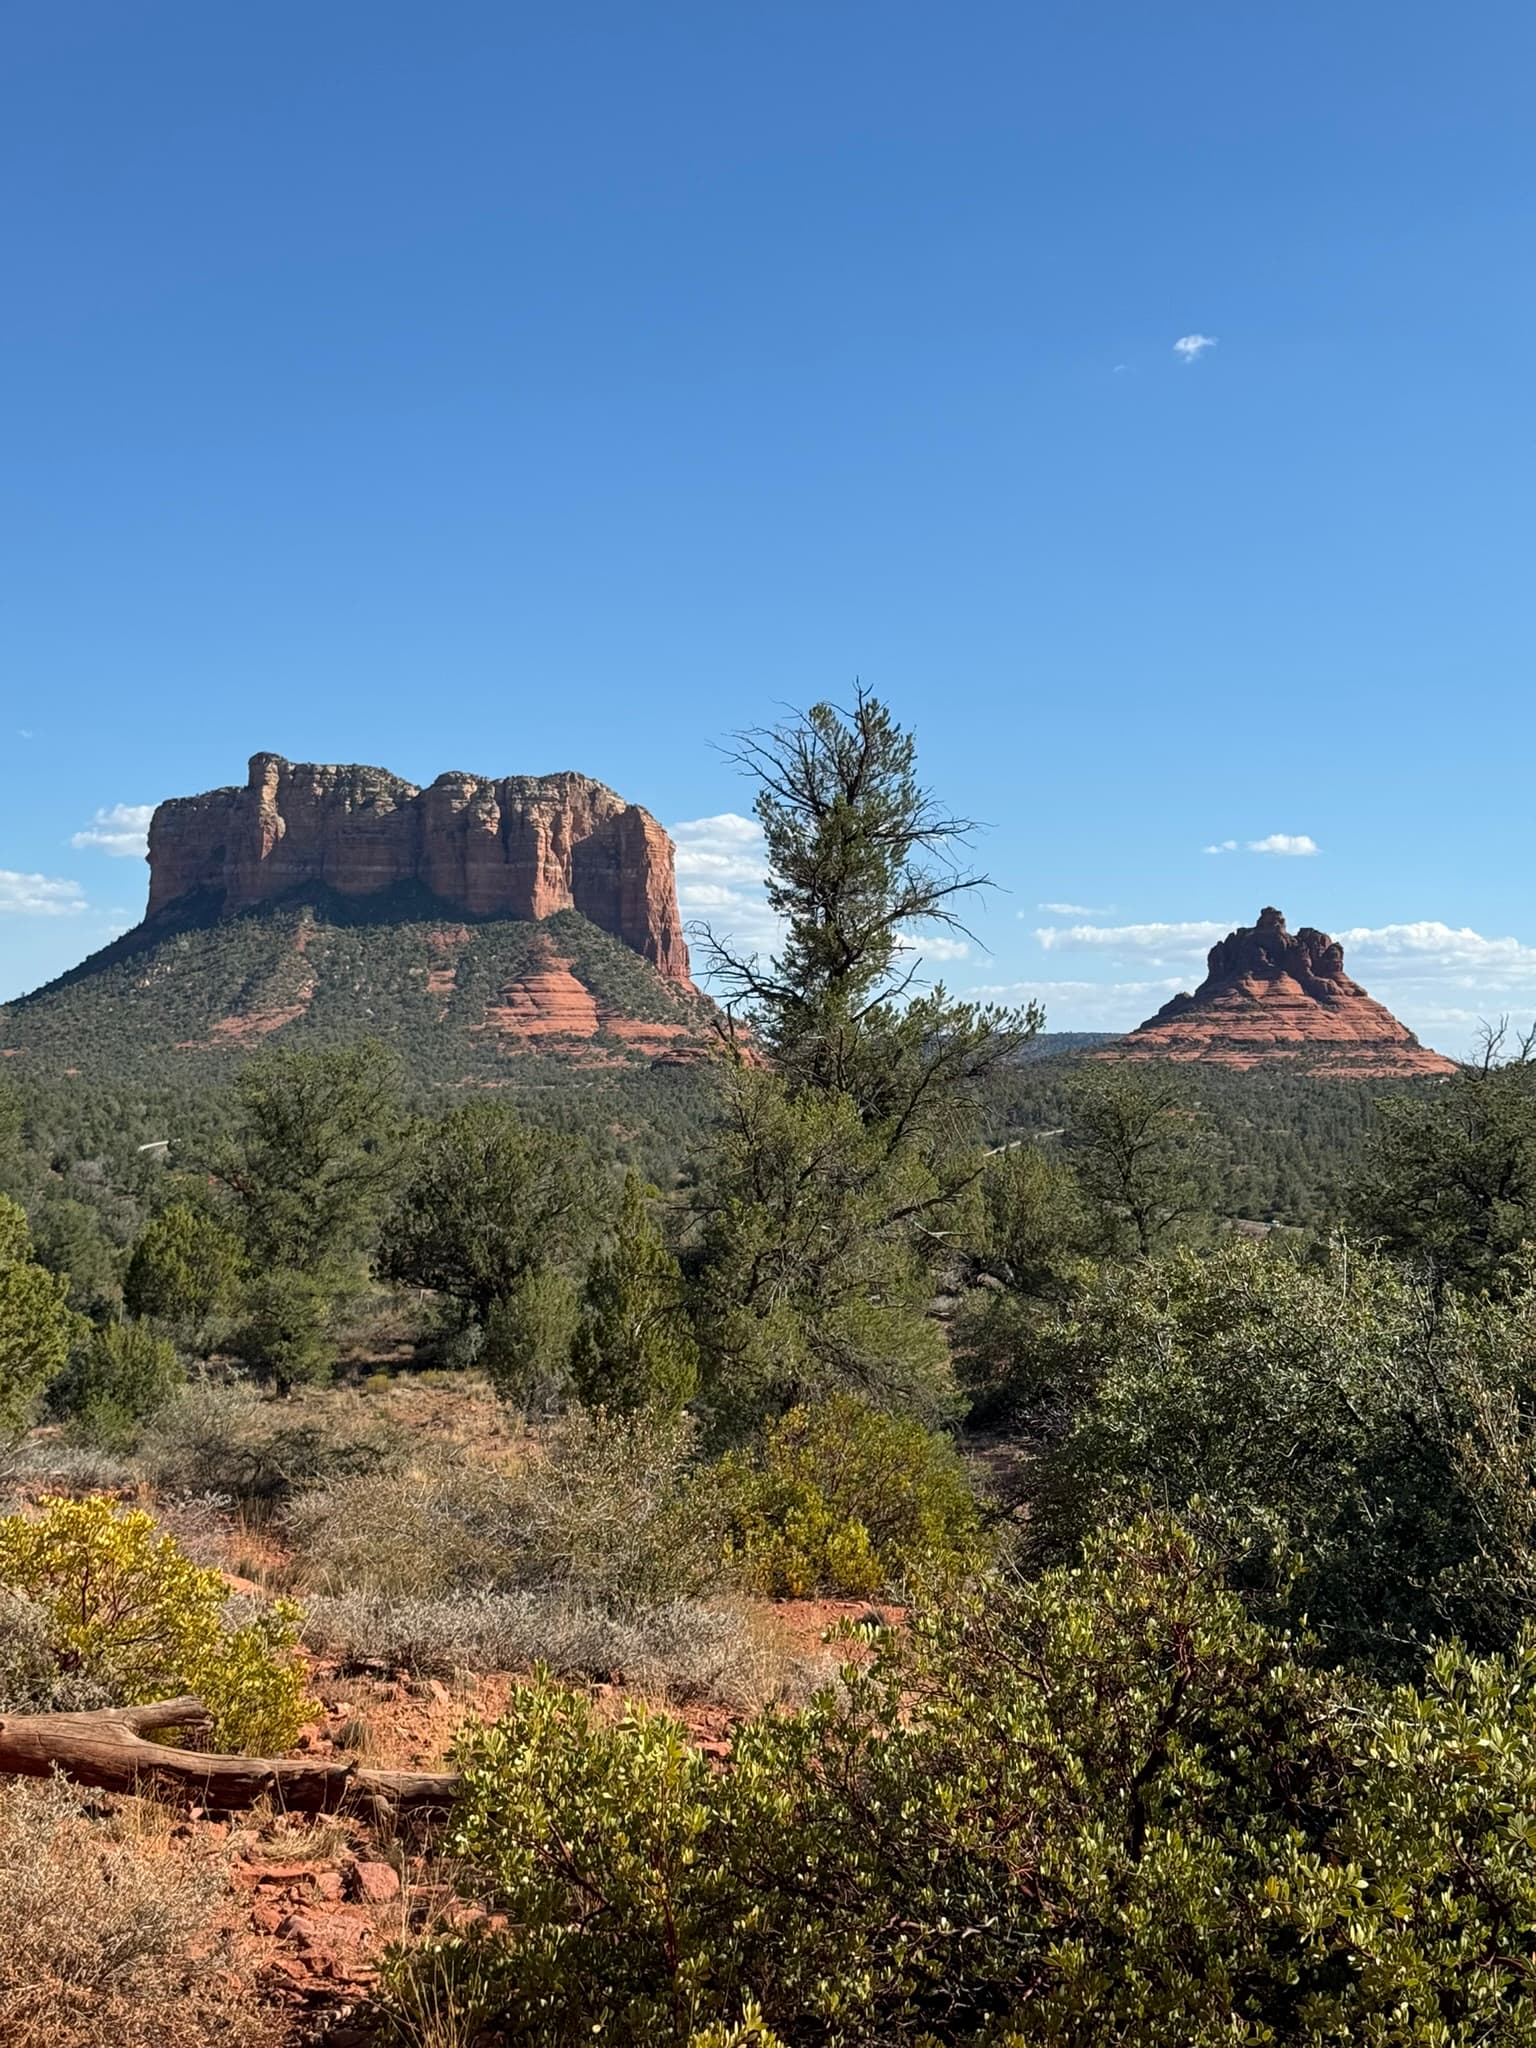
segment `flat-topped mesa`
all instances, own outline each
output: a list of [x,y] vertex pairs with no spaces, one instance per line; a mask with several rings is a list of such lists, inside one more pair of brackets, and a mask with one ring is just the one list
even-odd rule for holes
[[1254,927],[1236,929],[1209,950],[1207,977],[1193,994],[1181,993],[1106,1053],[1110,1056],[1194,1060],[1243,1068],[1277,1060],[1297,1061],[1364,1078],[1454,1073],[1455,1062],[1422,1046],[1414,1035],[1345,972],[1342,946],[1329,935],[1309,926],[1290,933],[1279,910],[1266,906]]
[[571,908],[648,960],[668,981],[691,988],[688,954],[677,904],[672,841],[654,818],[597,781],[576,773],[490,779],[450,771],[423,790],[375,767],[292,763],[263,752],[251,758],[247,785],[164,802],[155,811],[149,831],[150,918],[193,893],[214,892],[226,916],[314,884],[361,897],[414,881],[465,914],[538,920]]

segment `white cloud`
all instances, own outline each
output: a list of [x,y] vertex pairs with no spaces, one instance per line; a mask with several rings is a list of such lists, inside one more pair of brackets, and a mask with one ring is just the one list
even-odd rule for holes
[[968,987],[963,993],[969,999],[1017,1005],[1036,999],[1046,1012],[1046,1030],[1078,1030],[1122,1033],[1132,1030],[1186,985],[1181,977],[1104,982],[1081,980],[1021,981]]
[[1289,857],[1317,856],[1322,850],[1309,835],[1273,833],[1263,838],[1241,842],[1231,839],[1208,845],[1203,850],[1208,855],[1219,855],[1241,850],[1253,854]]
[[[717,938],[738,952],[750,953],[773,949],[782,929],[767,903],[763,886],[769,869],[761,827],[755,819],[730,812],[672,824],[679,905],[686,921],[709,926]],[[704,972],[703,959],[696,964]]]
[[931,935],[912,941],[912,950],[929,959],[951,962],[969,958],[970,947],[966,941],[943,935]]
[[[1067,902],[1042,902],[1037,905],[1037,909],[1054,915],[1063,916],[1091,917],[1109,914],[1107,907],[1096,907]],[[1015,914],[1022,920],[1030,914],[1022,910]]]
[[108,808],[97,809],[91,825],[73,834],[70,843],[73,848],[98,850],[116,857],[141,857],[146,853],[148,829],[155,807],[151,805],[132,805],[119,803]]
[[1203,352],[1217,345],[1216,338],[1197,333],[1191,333],[1176,340],[1173,345],[1174,352],[1187,365],[1191,365],[1197,361]]
[[1315,856],[1321,851],[1315,841],[1308,835],[1273,833],[1262,839],[1248,842],[1247,850],[1252,853],[1293,857]]
[[1052,926],[1037,928],[1035,936],[1044,950],[1116,950],[1198,957],[1233,927],[1228,924],[1205,921],[1157,922],[1117,926],[1077,925],[1065,928]]
[[1353,928],[1336,934],[1352,958],[1360,955],[1383,962],[1383,967],[1408,975],[1428,973],[1476,978],[1490,988],[1517,988],[1536,980],[1536,948],[1513,937],[1489,938],[1468,927],[1452,928],[1439,921],[1427,920],[1409,923]]
[[0,870],[0,914],[53,917],[75,915],[84,912],[87,906],[81,885],[71,880],[49,878],[42,875]]

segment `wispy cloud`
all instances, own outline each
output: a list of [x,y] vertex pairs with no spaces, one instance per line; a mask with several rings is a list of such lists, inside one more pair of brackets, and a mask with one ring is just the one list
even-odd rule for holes
[[1513,937],[1490,938],[1468,927],[1452,928],[1439,921],[1425,920],[1416,922],[1352,928],[1336,935],[1352,955],[1361,955],[1408,968],[1428,966],[1455,974],[1475,974],[1494,983],[1513,985],[1536,981],[1536,948]]
[[[768,905],[765,887],[769,869],[762,829],[755,819],[731,812],[672,824],[668,829],[674,842],[679,908],[696,932],[706,925],[715,937],[739,954],[770,953],[781,941],[784,927]],[[971,946],[962,936],[913,934],[901,950],[920,961],[953,962],[970,958]],[[707,960],[696,961],[697,971],[707,979]]]
[[1047,1030],[1130,1031],[1186,985],[1179,976],[1104,982],[1081,980],[1032,980],[970,986],[962,992],[969,999],[1015,1005],[1034,999],[1044,1007]]
[[1309,835],[1273,833],[1265,837],[1242,842],[1232,839],[1207,845],[1203,851],[1208,855],[1219,855],[1241,851],[1253,854],[1289,857],[1317,856],[1322,850]]
[[80,883],[71,880],[50,878],[42,875],[0,870],[0,914],[49,917],[79,915],[88,908]]
[[1218,345],[1216,338],[1197,333],[1191,333],[1178,338],[1173,345],[1173,351],[1187,365],[1191,365],[1197,361],[1203,352]]
[[70,843],[73,848],[83,850],[99,850],[115,857],[141,857],[146,853],[148,828],[154,811],[154,805],[132,805],[120,803],[107,808],[98,809],[91,824],[72,835]]
[[781,926],[769,907],[764,890],[768,867],[762,829],[755,819],[731,812],[672,824],[669,829],[674,842],[679,904],[685,920],[708,926],[720,941],[745,954],[770,948],[778,942]]
[[[1058,916],[1096,917],[1110,914],[1110,907],[1098,906],[1089,906],[1068,902],[1047,902],[1038,903],[1037,909]],[[1030,914],[1022,910],[1015,914],[1022,919]]]
[[1050,926],[1037,928],[1034,936],[1046,951],[1124,951],[1154,953],[1178,957],[1197,957],[1231,929],[1230,924],[1207,921],[1155,922],[1114,926],[1080,925],[1065,927]]

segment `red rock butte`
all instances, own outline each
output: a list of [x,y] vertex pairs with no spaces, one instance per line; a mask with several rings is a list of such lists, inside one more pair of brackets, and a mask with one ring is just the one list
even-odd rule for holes
[[1197,1061],[1242,1069],[1285,1060],[1351,1079],[1440,1076],[1456,1072],[1456,1062],[1421,1045],[1415,1036],[1344,971],[1342,946],[1327,934],[1308,926],[1290,933],[1279,910],[1267,906],[1254,926],[1235,930],[1209,950],[1207,977],[1193,994],[1181,993],[1102,1056]]
[[292,764],[275,754],[254,755],[246,784],[160,803],[149,827],[149,919],[194,896],[215,898],[226,916],[316,885],[350,896],[367,896],[413,882],[464,915],[539,920],[564,910],[575,910],[651,963],[664,979],[691,990],[688,954],[677,904],[672,841],[654,818],[597,781],[576,773],[490,779],[447,772],[423,790],[376,767]]

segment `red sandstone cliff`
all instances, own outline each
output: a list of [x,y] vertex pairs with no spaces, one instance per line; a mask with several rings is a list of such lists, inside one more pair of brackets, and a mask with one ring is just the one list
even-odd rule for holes
[[489,779],[447,772],[423,790],[373,767],[292,764],[273,754],[257,754],[251,759],[247,785],[161,803],[150,824],[150,917],[193,892],[216,891],[227,914],[316,883],[349,895],[365,895],[413,880],[465,914],[538,919],[572,908],[626,944],[675,984],[690,988],[688,955],[677,905],[671,840],[654,818],[598,782],[575,773]]
[[1291,934],[1279,910],[1264,908],[1255,927],[1236,929],[1209,951],[1207,978],[1193,994],[1180,994],[1108,1052],[1109,1056],[1198,1060],[1242,1068],[1285,1058],[1364,1078],[1454,1073],[1454,1061],[1428,1049],[1344,971],[1342,946],[1327,934],[1307,926]]

